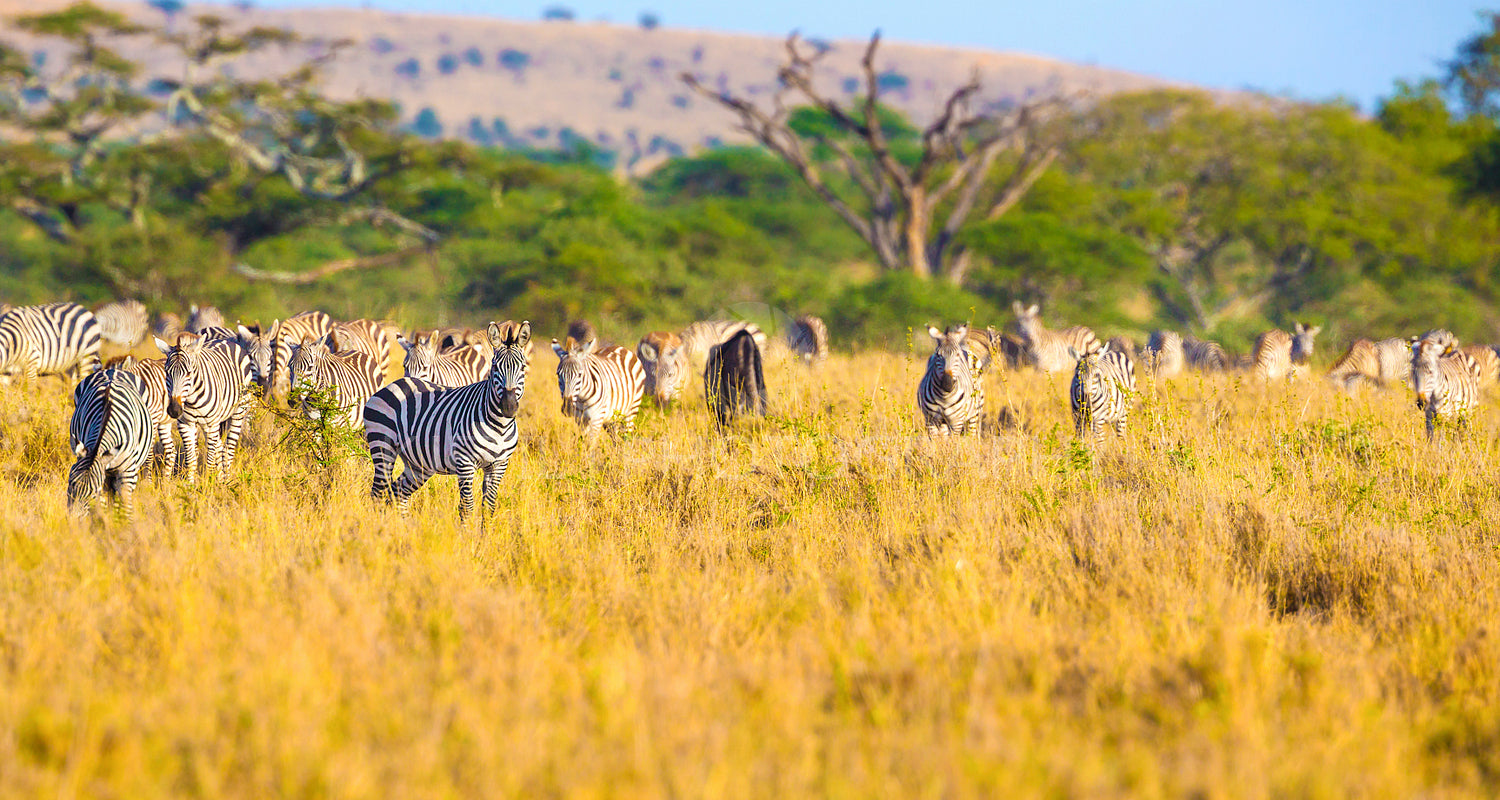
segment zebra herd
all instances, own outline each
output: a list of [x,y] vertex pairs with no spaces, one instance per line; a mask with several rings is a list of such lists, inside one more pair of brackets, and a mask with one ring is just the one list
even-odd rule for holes
[[[1306,371],[1320,327],[1295,323],[1292,331],[1270,330],[1259,335],[1250,354],[1234,359],[1220,344],[1162,330],[1153,332],[1139,352],[1129,339],[1119,336],[1101,345],[1093,331],[1081,325],[1054,331],[1041,324],[1038,306],[1014,303],[1015,333],[957,325],[944,331],[928,326],[935,347],[917,389],[917,405],[931,435],[979,433],[984,407],[983,375],[993,363],[1012,370],[1028,364],[1045,373],[1073,370],[1068,401],[1079,439],[1090,431],[1097,445],[1107,424],[1122,438],[1136,393],[1136,364],[1156,380],[1170,379],[1190,370],[1208,373],[1241,370],[1270,382],[1293,378]],[[1358,340],[1334,363],[1327,377],[1343,390],[1406,383],[1417,393],[1417,406],[1425,412],[1427,438],[1432,439],[1440,425],[1449,422],[1465,427],[1482,390],[1500,383],[1500,350],[1483,344],[1461,347],[1451,332],[1439,329],[1406,339]]]

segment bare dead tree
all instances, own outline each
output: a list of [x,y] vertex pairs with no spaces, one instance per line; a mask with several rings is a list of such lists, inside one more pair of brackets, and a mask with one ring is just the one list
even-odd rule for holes
[[[691,89],[738,114],[740,127],[793,168],[801,178],[836,214],[871,246],[883,268],[907,270],[924,279],[940,275],[961,284],[969,267],[969,255],[956,240],[961,227],[977,212],[992,221],[1013,208],[1059,155],[1059,148],[1042,134],[1045,124],[1074,98],[1056,94],[1027,101],[1002,114],[977,113],[971,106],[981,86],[977,72],[947,98],[938,117],[921,132],[919,157],[903,160],[894,152],[880,117],[880,76],[874,63],[881,39],[878,31],[872,37],[861,60],[864,96],[846,106],[815,87],[815,71],[828,49],[804,44],[794,32],[785,43],[786,59],[778,71],[778,87],[767,109],[732,93],[711,88],[697,76],[686,72],[680,77]],[[791,127],[792,105],[817,107],[829,117],[840,136],[800,134]],[[1002,153],[1017,153],[998,182],[991,175]],[[840,171],[857,192],[824,178],[828,167]],[[815,146],[835,155],[832,164],[820,163],[815,156]]]

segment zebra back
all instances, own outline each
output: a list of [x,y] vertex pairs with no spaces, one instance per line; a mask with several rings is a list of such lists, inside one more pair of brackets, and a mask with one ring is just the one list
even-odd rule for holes
[[190,312],[187,323],[184,328],[185,332],[200,333],[204,329],[210,327],[217,327],[222,328],[226,325],[224,317],[218,308],[211,306],[199,306],[195,304],[190,306]]
[[688,364],[687,351],[680,337],[673,333],[664,331],[654,331],[643,336],[637,347],[637,355],[642,363],[645,374],[645,393],[653,397],[660,406],[676,400],[680,396]]
[[554,338],[551,345],[559,360],[557,372],[564,413],[572,417],[591,434],[596,433],[605,423],[618,422],[627,432],[633,430],[634,422],[644,395],[645,372],[637,355],[624,347],[609,347],[596,350],[596,339],[573,343],[572,348],[565,348]]
[[1022,338],[1026,342],[1029,359],[1043,372],[1055,372],[1072,369],[1076,363],[1069,351],[1085,354],[1099,351],[1101,346],[1092,330],[1084,326],[1075,326],[1059,331],[1048,330],[1041,322],[1039,316],[1039,306],[1035,304],[1025,308],[1018,302],[1013,302],[1013,307]]
[[81,378],[99,369],[101,336],[100,327],[93,313],[81,305],[68,302],[14,308],[0,317],[0,371],[22,373],[29,379],[40,375],[61,373],[77,367]]
[[1190,336],[1183,340],[1184,353],[1187,365],[1193,369],[1203,372],[1221,372],[1226,370],[1233,362],[1223,347],[1217,342],[1200,340]]
[[331,351],[338,354],[356,352],[367,354],[380,367],[380,373],[377,377],[383,383],[389,372],[388,367],[392,353],[393,338],[389,326],[378,321],[367,319],[357,319],[336,324],[328,336]]
[[108,369],[90,374],[74,390],[75,409],[70,424],[70,439],[76,459],[68,474],[68,505],[84,507],[105,488],[107,475],[116,476],[115,487],[122,499],[126,501],[133,490],[140,468],[150,459],[155,441],[154,430],[145,402],[146,388],[138,376],[124,370]]
[[412,341],[398,335],[397,341],[405,351],[403,364],[404,374],[439,386],[453,388],[480,382],[490,375],[491,360],[482,349],[471,345],[439,352],[436,341],[437,333],[414,331]]
[[124,348],[132,348],[141,343],[148,332],[149,315],[145,306],[137,300],[129,299],[105,304],[94,312],[96,318],[99,323],[103,340]]
[[985,364],[970,344],[968,325],[957,325],[940,332],[934,325],[927,328],[935,346],[918,387],[917,404],[930,434],[979,433],[984,405],[984,390],[980,377]]

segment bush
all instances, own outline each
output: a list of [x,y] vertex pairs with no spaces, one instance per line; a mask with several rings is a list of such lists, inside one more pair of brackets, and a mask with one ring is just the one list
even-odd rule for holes
[[[830,327],[853,341],[870,346],[904,349],[912,343],[916,332],[923,331],[928,324],[944,327],[966,321],[977,328],[990,324],[1000,326],[1002,315],[985,299],[945,281],[923,280],[906,272],[890,272],[867,283],[847,289],[832,301],[827,321]],[[917,346],[920,353],[924,346]]]

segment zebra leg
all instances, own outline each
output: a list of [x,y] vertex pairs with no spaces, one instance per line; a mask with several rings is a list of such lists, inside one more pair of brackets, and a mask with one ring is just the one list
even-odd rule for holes
[[1126,435],[1127,419],[1122,417],[1114,422],[1114,427],[1117,437],[1124,439]]
[[204,471],[206,476],[213,477],[223,477],[222,463],[223,453],[223,442],[221,437],[223,428],[223,424],[216,426],[206,427],[204,433],[204,442],[206,454]]
[[130,522],[133,517],[133,496],[138,477],[138,471],[133,469],[117,475],[115,481],[116,497],[118,513],[121,519],[126,522]]
[[1104,440],[1104,431],[1105,425],[1103,421],[1094,421],[1092,424],[1092,430],[1094,442],[1096,449],[1103,446]]
[[188,482],[195,483],[197,479],[198,465],[198,430],[197,425],[193,423],[179,422],[178,427],[182,442],[183,471]]
[[224,434],[224,448],[220,468],[220,477],[227,478],[232,467],[248,409],[245,405],[239,405],[232,417],[223,424]]
[[1425,413],[1426,433],[1429,443],[1433,440],[1437,422],[1435,404],[1430,401],[1426,406]]
[[158,442],[162,450],[159,476],[170,476],[176,472],[177,466],[176,462],[177,450],[170,423],[163,423],[157,427]]
[[482,487],[485,515],[489,516],[493,514],[496,506],[499,486],[507,469],[509,456],[505,456],[485,470]]
[[399,513],[403,516],[407,515],[409,508],[409,499],[426,481],[431,475],[426,473],[419,473],[409,465],[396,481],[393,488],[396,503]]
[[476,469],[471,465],[459,465],[455,473],[458,480],[459,500],[459,521],[465,520],[474,510],[474,489],[473,485]]
[[383,436],[369,440],[369,444],[374,471],[372,480],[371,495],[372,499],[379,501],[391,502],[394,498],[391,485],[391,475],[394,465],[396,455],[393,447]]

